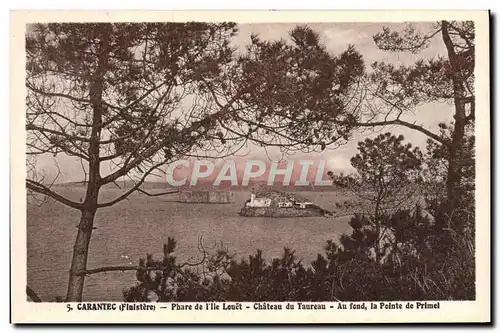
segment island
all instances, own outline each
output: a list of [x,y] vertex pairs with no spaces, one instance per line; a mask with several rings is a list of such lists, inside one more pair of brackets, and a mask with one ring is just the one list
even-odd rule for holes
[[332,213],[320,207],[306,199],[298,195],[274,190],[272,191],[266,190],[268,191],[252,192],[249,199],[245,203],[239,214],[239,215],[249,217],[314,217],[318,216],[327,217],[334,215]]

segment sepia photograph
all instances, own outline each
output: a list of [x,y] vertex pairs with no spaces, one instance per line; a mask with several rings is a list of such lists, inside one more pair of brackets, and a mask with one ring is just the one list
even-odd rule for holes
[[[25,262],[15,262],[25,270],[24,303],[68,303],[68,310],[106,310],[107,303],[120,302],[127,309],[167,303],[169,313],[189,309],[195,301],[212,310],[282,310],[293,301],[296,310],[367,310],[370,301],[385,309],[398,309],[398,302],[415,302],[416,310],[438,311],[446,301],[478,301],[478,285],[478,246],[489,259],[489,233],[478,242],[478,222],[489,231],[489,207],[479,220],[475,213],[479,201],[489,204],[489,190],[477,188],[477,173],[489,172],[489,165],[477,170],[476,155],[489,155],[489,107],[489,90],[481,92],[477,119],[485,119],[481,144],[476,145],[476,97],[479,58],[475,42],[488,40],[488,28],[477,31],[477,16],[489,21],[487,11],[468,19],[407,20],[297,21],[242,22],[227,15],[222,19],[170,21],[53,21],[25,22],[23,38],[24,56],[18,55],[25,69],[21,97],[24,104],[23,120],[17,154],[22,155],[25,178],[25,221],[11,221],[25,225]],[[481,70],[483,80],[490,74]]]

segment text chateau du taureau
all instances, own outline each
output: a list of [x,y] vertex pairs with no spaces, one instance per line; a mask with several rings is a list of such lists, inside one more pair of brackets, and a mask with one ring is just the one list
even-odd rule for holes
[[[208,302],[204,303],[189,304],[175,303],[170,303],[168,307],[164,306],[160,306],[161,309],[167,308],[173,311],[187,311],[206,310],[210,311],[227,310],[241,310],[245,309],[262,310],[281,310],[285,309],[292,310],[320,310],[335,309],[344,310],[348,309],[353,310],[397,310],[408,309],[427,310],[440,308],[440,302],[415,302],[415,304],[408,302],[404,306],[402,302],[351,302],[347,304],[340,302],[334,305],[328,306],[324,303],[305,303],[299,302],[295,304],[291,303],[284,304],[280,303],[257,302],[250,305],[239,302],[229,303],[223,303]],[[114,303],[79,303],[76,310],[83,311],[118,310],[123,311],[152,311],[156,310],[157,305],[147,304],[132,304],[124,303],[120,304]],[[68,311],[73,310],[68,304]],[[369,303],[369,308],[366,304]]]

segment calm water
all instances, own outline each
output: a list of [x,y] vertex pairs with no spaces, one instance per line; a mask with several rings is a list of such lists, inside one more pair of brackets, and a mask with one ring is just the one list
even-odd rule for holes
[[[128,265],[129,261],[121,256],[127,256],[134,265],[149,252],[161,258],[163,245],[169,236],[178,240],[177,253],[178,263],[198,255],[198,239],[202,236],[206,247],[219,240],[233,253],[240,257],[255,253],[258,248],[263,249],[265,258],[280,256],[284,247],[295,249],[297,256],[307,262],[315,259],[318,252],[322,253],[327,239],[336,239],[349,228],[347,218],[334,219],[330,218],[256,218],[240,217],[238,213],[250,193],[237,193],[236,203],[223,205],[205,204],[190,204],[170,202],[165,198],[136,195],[112,207],[100,209],[96,216],[89,254],[88,268],[115,265]],[[56,296],[65,296],[73,245],[79,220],[79,212],[57,203],[50,203],[40,207],[29,204],[27,219],[28,245],[27,252],[28,284],[46,301],[53,301]],[[135,271],[94,274],[85,279],[84,301],[122,301],[122,291],[135,283]],[[332,208],[336,198],[333,193],[301,193],[327,209]],[[84,190],[65,188],[64,192],[77,201]],[[118,195],[114,190],[104,189],[102,194],[104,199],[110,199]]]

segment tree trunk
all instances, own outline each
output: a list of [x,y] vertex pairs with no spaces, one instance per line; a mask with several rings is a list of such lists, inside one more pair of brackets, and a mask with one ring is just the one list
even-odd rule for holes
[[26,288],[26,292],[28,297],[34,302],[42,302],[42,299],[37,295],[35,291],[33,291],[27,284]]
[[[466,94],[464,86],[464,81],[461,75],[462,69],[458,59],[457,54],[449,33],[449,22],[442,20],[442,37],[447,50],[448,58],[451,65],[455,112],[454,117],[454,129],[452,134],[451,143],[449,150],[449,163],[447,173],[446,189],[447,191],[447,213],[450,219],[452,215],[460,204],[459,201],[461,193],[460,185],[462,176],[461,167],[460,154],[463,148],[464,143],[465,129],[467,122],[466,115],[465,100]],[[453,221],[449,220],[447,227],[452,227]]]
[[375,218],[376,235],[375,254],[375,260],[379,265],[381,258],[381,251],[380,247],[381,237],[381,228],[380,211],[381,199],[383,192],[380,190],[378,193],[376,201],[375,212],[374,218]]
[[92,209],[86,209],[82,210],[77,236],[73,249],[73,255],[70,272],[66,301],[69,302],[82,302],[85,275],[79,274],[87,269],[87,265],[88,253],[91,237],[96,208]]
[[68,302],[75,301],[82,302],[83,289],[85,277],[82,273],[86,270],[87,266],[88,251],[90,243],[95,214],[98,207],[98,196],[101,185],[100,164],[100,140],[102,125],[102,118],[104,107],[102,98],[104,87],[104,78],[105,74],[108,69],[109,51],[109,26],[104,25],[100,31],[99,54],[99,61],[96,70],[91,79],[91,84],[89,88],[89,96],[93,110],[92,123],[92,129],[89,142],[88,154],[89,160],[89,180],[76,239],[74,247],[66,300]]
[[99,176],[99,172],[95,169],[99,165],[98,160],[90,162],[91,170],[84,203],[84,207],[81,211],[81,216],[76,239],[73,249],[73,254],[70,271],[66,298],[66,302],[82,302],[85,275],[82,274],[87,268],[88,251],[92,234],[94,220],[97,209],[99,191],[100,187],[98,182]]
[[461,166],[461,156],[460,152],[462,152],[465,133],[465,125],[463,121],[457,117],[454,118],[456,119],[451,144],[449,151],[449,163],[447,171],[447,179],[446,184],[447,190],[448,212],[449,214],[456,210],[456,208],[460,206],[461,189],[460,187],[462,175]]

